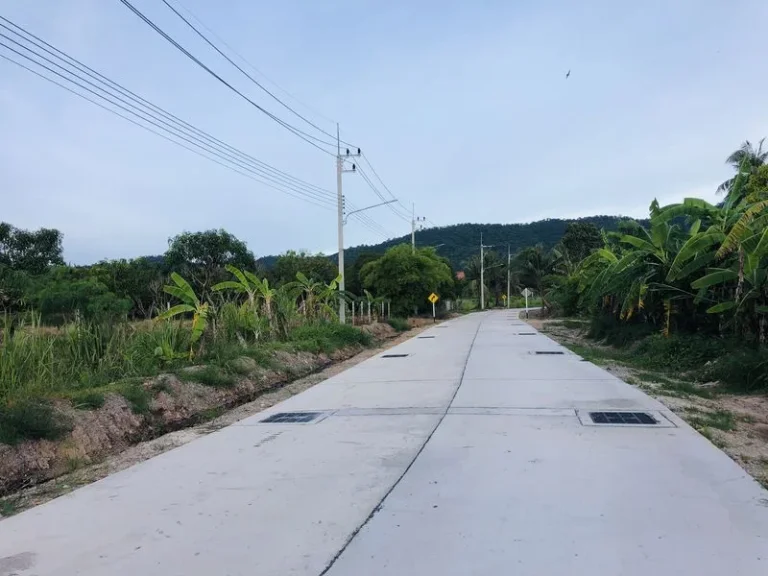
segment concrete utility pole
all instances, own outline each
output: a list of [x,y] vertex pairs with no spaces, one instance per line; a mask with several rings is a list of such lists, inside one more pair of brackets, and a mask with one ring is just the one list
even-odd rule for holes
[[508,243],[508,250],[507,273],[507,308],[510,309],[510,269],[511,257],[510,246]]
[[481,310],[484,310],[485,306],[484,299],[484,247],[482,237],[482,233],[481,231],[480,248],[481,270],[480,278],[481,282],[480,291],[480,301]]
[[[340,142],[340,133],[339,126],[337,123],[337,160],[336,164],[337,172],[337,200],[338,204],[337,208],[338,242],[338,262],[340,279],[339,289],[342,294],[345,290],[344,244],[343,236],[344,216],[345,204],[342,189],[342,174],[345,172],[356,172],[356,166],[353,162],[351,169],[345,169],[344,164],[345,160],[350,157],[358,157],[362,154],[359,147],[356,154],[350,154],[350,150],[346,148],[346,155],[343,157],[341,153]],[[339,308],[339,319],[340,323],[344,324],[346,319],[346,304],[343,299],[340,299]]]
[[412,204],[412,231],[411,235],[412,243],[412,253],[416,254],[415,253],[416,248],[415,247],[415,241],[416,223],[422,222],[426,220],[426,217],[415,217],[415,204]]

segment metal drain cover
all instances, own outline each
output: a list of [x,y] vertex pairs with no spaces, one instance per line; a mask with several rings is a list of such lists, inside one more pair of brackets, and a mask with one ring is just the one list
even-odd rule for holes
[[631,425],[655,425],[659,423],[654,417],[647,413],[643,412],[590,412],[589,415],[592,421],[596,424]]
[[323,413],[319,412],[281,412],[272,415],[260,421],[263,423],[307,423],[319,417]]
[[406,357],[409,355],[407,354],[384,354],[386,355],[382,355],[381,358],[401,358]]
[[663,411],[655,410],[646,410],[639,406],[640,410],[617,410],[610,407],[594,407],[590,409],[576,409],[578,419],[583,426],[603,428],[617,427],[632,428],[676,428],[677,426],[671,417]]
[[537,355],[564,355],[565,353],[561,351],[535,351],[534,354]]
[[434,336],[419,336],[416,338],[421,339],[433,339],[436,337]]
[[537,334],[534,332],[522,332],[520,333],[516,333],[512,335],[525,336],[532,336]]

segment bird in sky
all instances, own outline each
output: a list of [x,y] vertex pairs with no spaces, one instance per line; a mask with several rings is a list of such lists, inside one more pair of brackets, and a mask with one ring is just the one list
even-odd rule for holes
[[571,73],[571,70],[569,70],[566,75],[565,78],[568,79]]

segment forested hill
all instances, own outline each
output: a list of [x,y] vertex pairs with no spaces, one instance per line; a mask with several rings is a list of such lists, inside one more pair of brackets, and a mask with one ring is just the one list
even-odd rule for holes
[[[425,229],[417,232],[416,237],[417,246],[439,246],[438,253],[448,258],[456,269],[464,267],[471,257],[479,253],[480,235],[482,231],[484,245],[494,245],[496,250],[506,253],[508,243],[513,253],[525,247],[541,244],[546,248],[551,248],[560,240],[569,222],[580,221],[593,223],[599,228],[611,231],[616,230],[619,222],[625,218],[614,216],[592,216],[576,220],[552,219],[523,224],[475,224],[469,223]],[[410,243],[410,234],[375,245],[363,245],[348,248],[345,252],[346,262],[351,265],[361,253],[382,253],[389,247],[406,242]],[[268,256],[260,259],[261,264],[269,268],[274,264],[276,256]],[[336,259],[335,253],[331,258]]]

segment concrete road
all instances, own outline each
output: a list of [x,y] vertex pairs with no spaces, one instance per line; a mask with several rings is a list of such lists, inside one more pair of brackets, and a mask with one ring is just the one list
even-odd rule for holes
[[[566,350],[517,319],[517,312],[500,311],[466,316],[438,326],[267,411],[32,510],[0,522],[0,575],[94,575],[420,576],[605,574],[627,576],[768,575],[768,493],[725,455],[654,400]],[[645,426],[594,425],[589,413],[609,410],[646,412],[659,423]],[[309,423],[262,423],[268,415],[300,411],[321,412]]]

